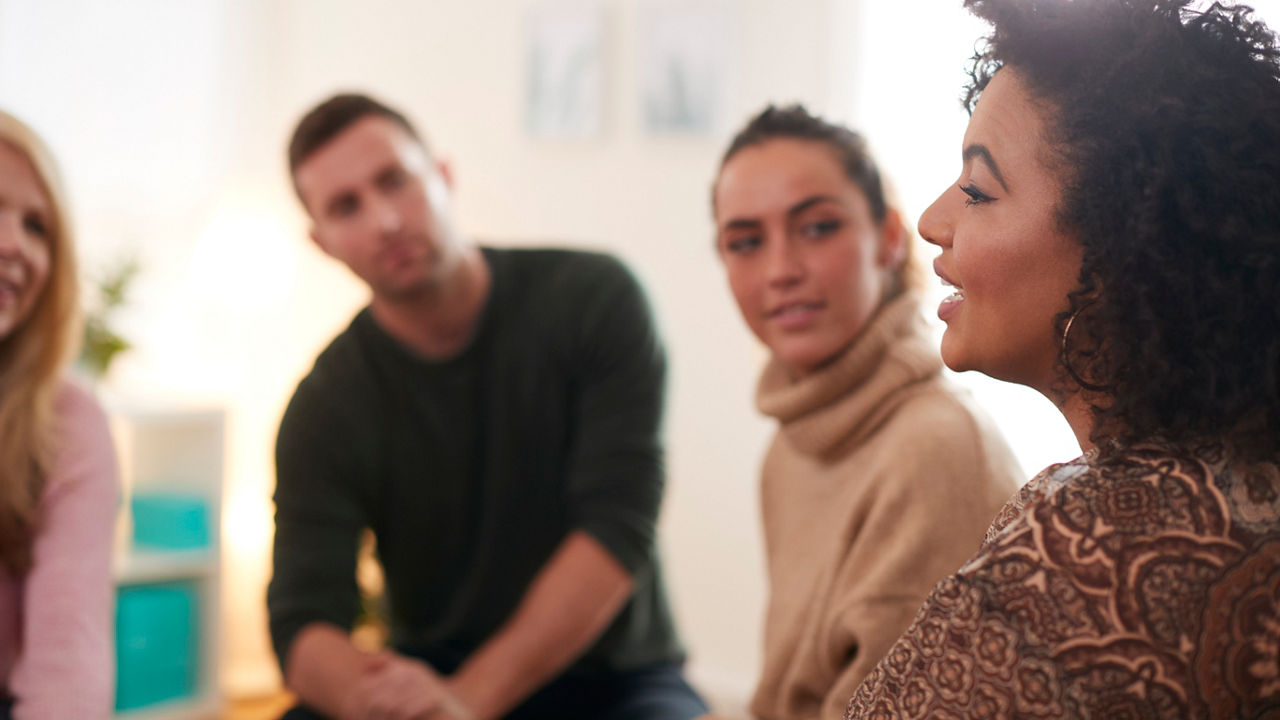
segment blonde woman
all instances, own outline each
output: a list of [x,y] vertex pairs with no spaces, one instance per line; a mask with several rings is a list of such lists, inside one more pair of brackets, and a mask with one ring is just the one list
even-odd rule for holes
[[110,717],[113,685],[111,631],[110,541],[117,498],[118,473],[104,415],[90,396],[66,381],[62,375],[78,326],[76,265],[65,195],[49,152],[32,130],[12,116],[0,111],[0,718],[17,720],[96,719]]

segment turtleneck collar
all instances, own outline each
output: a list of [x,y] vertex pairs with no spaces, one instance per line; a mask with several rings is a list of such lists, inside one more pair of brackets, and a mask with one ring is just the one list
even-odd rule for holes
[[781,432],[803,453],[821,456],[846,441],[864,436],[897,402],[885,403],[891,396],[906,385],[939,374],[942,366],[938,351],[929,338],[927,328],[919,313],[920,298],[917,293],[907,292],[884,305],[852,343],[827,365],[801,378],[793,378],[775,357],[767,364],[757,385],[756,402],[759,411],[778,420]]

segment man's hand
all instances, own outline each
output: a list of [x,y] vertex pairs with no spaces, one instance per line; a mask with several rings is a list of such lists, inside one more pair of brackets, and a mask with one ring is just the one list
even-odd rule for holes
[[472,714],[451,691],[444,679],[423,662],[386,651],[370,657],[350,694],[343,713],[343,720],[471,720]]
[[519,604],[507,622],[463,663],[447,682],[478,720],[494,720],[505,716],[579,657],[602,633],[627,600],[633,587],[631,577],[617,559],[586,531],[573,531],[566,537],[529,586]]
[[460,700],[452,685],[425,663],[387,650],[371,653],[356,649],[344,629],[325,623],[313,623],[299,632],[290,651],[286,671],[287,684],[303,703],[327,717],[351,720],[475,720],[475,712]]

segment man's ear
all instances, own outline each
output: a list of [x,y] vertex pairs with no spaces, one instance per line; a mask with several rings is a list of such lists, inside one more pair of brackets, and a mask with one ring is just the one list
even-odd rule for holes
[[451,163],[446,159],[442,158],[435,161],[436,166],[451,194],[454,190],[454,177]]
[[324,242],[317,227],[313,224],[308,231],[309,238],[319,249],[327,255],[333,256],[327,247]]
[[878,248],[876,259],[881,268],[894,269],[899,267],[905,262],[910,238],[900,212],[893,207],[889,207],[880,228]]

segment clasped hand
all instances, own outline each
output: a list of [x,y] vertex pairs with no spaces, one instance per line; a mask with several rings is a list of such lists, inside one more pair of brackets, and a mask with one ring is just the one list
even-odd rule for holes
[[365,665],[346,705],[342,720],[475,720],[474,716],[450,688],[448,681],[423,662],[388,651],[384,651],[371,656]]

